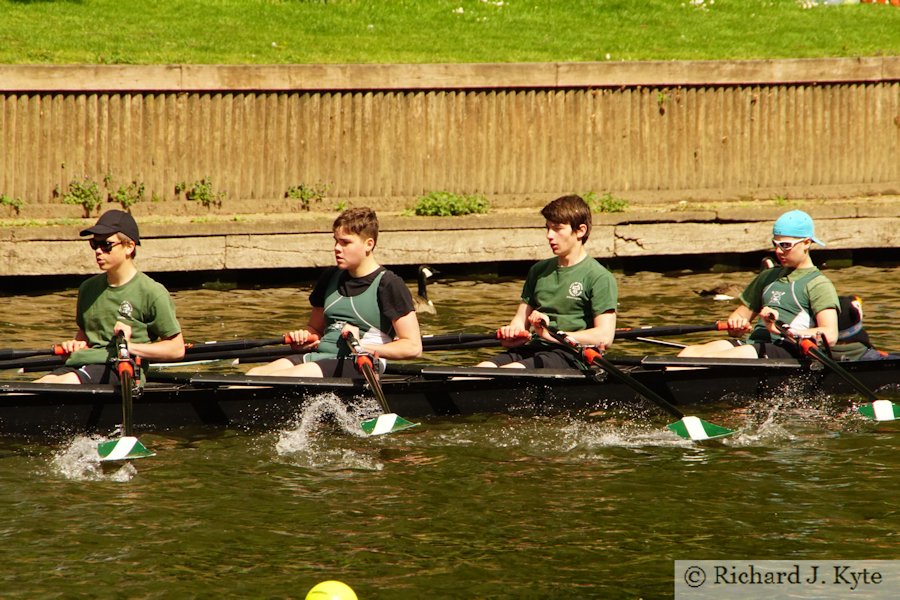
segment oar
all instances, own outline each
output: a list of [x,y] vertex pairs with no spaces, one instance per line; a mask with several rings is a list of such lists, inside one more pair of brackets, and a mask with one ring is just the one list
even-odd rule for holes
[[68,354],[60,345],[56,345],[49,348],[37,349],[0,349],[0,361],[19,359],[36,356],[63,356]]
[[[277,338],[267,339],[254,339],[219,341],[213,341],[189,344],[185,344],[185,356],[205,355],[214,354],[261,347],[265,346],[286,345],[294,342],[288,333]],[[308,341],[312,342],[318,340],[318,336],[310,335]]]
[[583,346],[566,333],[560,331],[555,327],[547,325],[547,328],[555,338],[573,353],[582,357],[586,362],[600,367],[631,388],[640,395],[651,401],[664,410],[680,420],[668,425],[668,429],[685,439],[699,441],[723,437],[735,434],[733,430],[707,422],[694,416],[686,416],[678,409],[655,392],[620,369],[604,357],[600,351],[595,348]]
[[[428,350],[461,349],[480,347],[496,346],[501,344],[496,331],[483,333],[468,333],[464,332],[422,336],[423,348]],[[633,327],[616,329],[615,336],[618,339],[646,341],[641,338],[686,334],[709,331],[722,331],[727,330],[727,323],[718,321],[711,324],[699,325],[690,325]]]
[[156,454],[143,445],[133,434],[133,400],[135,369],[135,363],[130,356],[124,334],[118,333],[115,339],[117,350],[116,367],[120,382],[120,393],[122,401],[123,419],[121,431],[122,436],[117,439],[102,442],[98,444],[98,452],[101,462],[105,462],[135,459],[153,456]]
[[784,322],[775,320],[774,324],[784,338],[798,346],[805,355],[813,358],[830,369],[853,387],[870,402],[859,407],[858,412],[868,418],[878,421],[889,421],[900,419],[900,406],[889,400],[879,398],[855,376],[838,364],[835,360],[819,349],[814,341],[808,338],[796,338]]
[[352,349],[356,357],[356,365],[361,371],[382,409],[383,413],[376,418],[363,421],[359,426],[369,435],[376,435],[396,432],[416,426],[419,423],[413,423],[391,412],[381,386],[374,369],[374,365],[371,354],[363,350],[359,342],[353,334],[348,331],[343,334],[344,339]]
[[56,355],[52,356],[33,356],[25,358],[2,361],[0,361],[0,370],[13,369],[24,369],[25,372],[34,371],[47,370],[53,367],[59,366],[65,363],[66,359],[65,355]]
[[709,331],[728,331],[727,322],[719,321],[713,323],[704,325],[678,325],[670,326],[618,328],[615,331],[615,339],[633,340],[645,337],[656,337],[673,335],[679,335]]

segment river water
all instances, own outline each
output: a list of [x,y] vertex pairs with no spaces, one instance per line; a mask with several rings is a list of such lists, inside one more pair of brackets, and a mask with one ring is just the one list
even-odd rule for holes
[[[773,398],[748,408],[710,407],[703,417],[741,430],[724,444],[703,446],[680,440],[664,430],[665,416],[628,420],[490,415],[423,420],[423,426],[406,433],[363,439],[347,424],[317,417],[342,410],[335,399],[323,396],[298,409],[297,423],[281,430],[257,433],[198,428],[138,434],[158,455],[114,470],[102,470],[94,460],[96,438],[81,436],[55,443],[9,438],[0,440],[0,526],[3,598],[130,597],[303,597],[316,582],[336,578],[350,584],[361,598],[665,598],[673,594],[674,559],[899,559],[897,527],[900,459],[897,424],[872,424],[846,411],[825,410],[789,397]],[[272,337],[305,322],[309,284],[274,288],[215,286],[173,291],[188,341]],[[641,272],[617,276],[621,290],[619,326],[709,322],[727,316],[732,305],[693,293],[723,283],[744,284],[752,273],[666,275]],[[423,332],[484,331],[508,320],[515,308],[522,280],[482,278],[439,279],[428,288],[439,315],[422,317]],[[0,332],[4,347],[42,347],[71,334],[75,291],[0,296]],[[827,271],[842,293],[856,292],[864,297],[867,329],[881,348],[900,351],[900,332],[891,322],[900,301],[899,267],[856,267]],[[435,354],[434,362],[469,364],[491,351]],[[617,344],[614,352],[667,354],[671,349],[632,342]]]

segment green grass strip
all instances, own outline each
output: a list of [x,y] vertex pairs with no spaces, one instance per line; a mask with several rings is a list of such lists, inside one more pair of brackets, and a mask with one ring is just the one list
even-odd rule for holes
[[828,6],[809,0],[303,0],[161,0],[153,2],[107,0],[57,1],[0,0],[0,64],[172,64],[413,63],[596,61],[694,59],[745,59],[900,55],[900,8],[879,4]]

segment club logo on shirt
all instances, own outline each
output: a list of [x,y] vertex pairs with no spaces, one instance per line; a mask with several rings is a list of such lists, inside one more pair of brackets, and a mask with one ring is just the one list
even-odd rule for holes
[[780,301],[785,292],[783,291],[771,291],[770,298],[768,304],[778,306],[780,306]]
[[583,284],[580,282],[574,282],[569,285],[568,291],[568,298],[578,299],[582,296],[583,288]]
[[133,307],[129,301],[125,300],[120,305],[118,309],[118,315],[127,319],[131,319],[133,312]]

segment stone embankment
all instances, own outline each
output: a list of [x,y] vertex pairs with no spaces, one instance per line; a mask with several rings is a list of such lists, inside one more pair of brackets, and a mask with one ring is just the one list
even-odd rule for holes
[[[757,201],[641,203],[622,213],[596,214],[589,242],[589,253],[599,258],[647,258],[677,255],[751,253],[768,249],[772,221],[790,208],[803,208],[816,219],[817,235],[828,244],[828,250],[900,249],[900,196],[819,201]],[[143,233],[138,262],[146,272],[234,271],[318,267],[333,265],[331,224],[337,212],[302,212],[273,203],[266,214],[241,214],[236,205],[188,215],[146,204],[133,207]],[[490,214],[443,218],[404,216],[397,211],[380,210],[381,232],[378,245],[379,259],[386,265],[449,264],[537,260],[548,255],[539,208],[546,199],[534,198],[510,206],[498,205]],[[0,276],[52,276],[96,273],[93,255],[77,234],[95,218],[52,221],[9,219],[0,221]]]

